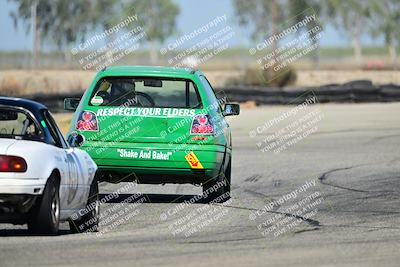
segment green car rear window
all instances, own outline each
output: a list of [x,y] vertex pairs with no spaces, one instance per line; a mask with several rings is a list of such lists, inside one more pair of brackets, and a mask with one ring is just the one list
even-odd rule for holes
[[129,106],[142,107],[160,107],[183,108],[202,108],[202,102],[195,84],[189,80],[183,79],[136,77],[109,77],[100,79],[97,84],[90,99],[89,105],[94,106],[131,107]]

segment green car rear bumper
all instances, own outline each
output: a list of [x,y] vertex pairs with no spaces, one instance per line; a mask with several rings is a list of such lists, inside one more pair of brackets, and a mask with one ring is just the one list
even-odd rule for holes
[[100,180],[107,180],[107,175],[112,174],[114,182],[137,180],[142,183],[201,183],[212,178],[217,176],[220,170],[227,152],[225,146],[217,145],[176,144],[160,143],[102,142],[89,141],[85,143],[81,148],[88,152],[99,167],[99,173],[106,177]]

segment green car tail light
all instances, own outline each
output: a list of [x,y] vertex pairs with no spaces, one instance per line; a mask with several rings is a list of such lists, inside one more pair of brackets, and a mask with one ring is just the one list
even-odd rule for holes
[[202,114],[200,115],[196,115],[193,119],[191,127],[191,134],[198,135],[210,135],[214,134],[214,127],[211,122],[210,117],[211,116]]
[[78,119],[75,126],[76,130],[81,131],[97,131],[99,130],[98,126],[98,122],[97,117],[95,113],[90,111],[84,111],[79,114]]

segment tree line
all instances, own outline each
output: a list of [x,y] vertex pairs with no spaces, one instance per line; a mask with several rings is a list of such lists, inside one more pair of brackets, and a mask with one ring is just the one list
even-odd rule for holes
[[[389,55],[393,63],[396,63],[397,53],[397,49],[400,39],[397,28],[400,23],[400,0],[255,0],[251,1],[245,0],[233,0],[236,14],[240,25],[246,26],[252,28],[252,38],[255,40],[265,37],[266,29],[270,29],[272,33],[276,32],[281,24],[287,21],[294,20],[294,23],[303,20],[305,15],[310,12],[316,14],[318,20],[308,24],[305,30],[309,30],[317,25],[323,28],[328,24],[332,25],[342,34],[344,39],[349,39],[353,48],[354,57],[357,63],[361,63],[363,58],[362,47],[362,37],[368,35],[374,38],[383,38]],[[279,46],[276,42],[274,45]]]
[[[7,0],[16,3],[17,7],[16,11],[11,13],[15,26],[21,23],[25,26],[27,32],[31,32],[33,37],[33,58],[35,63],[44,41],[64,51],[67,59],[70,55],[70,47],[78,42],[84,42],[88,35],[94,32],[106,30],[118,23],[125,17],[137,13],[141,23],[146,32],[146,37],[144,41],[149,43],[150,57],[153,62],[158,60],[157,45],[161,44],[169,37],[177,33],[176,19],[180,12],[179,6],[172,0],[32,0]],[[395,63],[397,56],[397,47],[400,39],[396,29],[400,22],[400,0],[232,0],[238,24],[250,30],[253,41],[258,41],[266,38],[267,34],[279,31],[281,25],[288,21],[298,22],[304,19],[306,10],[311,11],[319,18],[307,25],[307,29],[317,26],[323,27],[329,24],[333,25],[345,38],[351,41],[354,57],[358,63],[362,63],[362,37],[368,35],[374,38],[383,38],[390,58]],[[278,47],[280,41],[274,41],[273,46]]]
[[[13,19],[15,27],[22,22],[26,27],[26,31],[32,33],[33,39],[33,65],[37,65],[38,55],[42,49],[43,40],[65,52],[66,61],[70,55],[69,49],[78,42],[82,43],[95,32],[105,31],[119,23],[125,18],[132,15],[137,14],[139,18],[140,23],[146,31],[146,38],[141,41],[149,42],[151,49],[150,57],[153,61],[157,61],[158,54],[155,49],[157,42],[162,43],[167,38],[175,33],[176,27],[176,18],[179,13],[179,7],[170,0],[7,0],[17,4],[17,10],[10,14]],[[137,27],[137,25],[130,25],[130,27]],[[105,40],[109,42],[113,40]]]

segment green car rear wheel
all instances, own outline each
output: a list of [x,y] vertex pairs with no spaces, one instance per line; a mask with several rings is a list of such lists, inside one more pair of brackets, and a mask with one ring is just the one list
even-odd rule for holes
[[231,198],[231,160],[230,160],[226,169],[226,170],[218,175],[217,179],[213,179],[203,184],[203,196],[206,203],[221,203],[225,202]]

